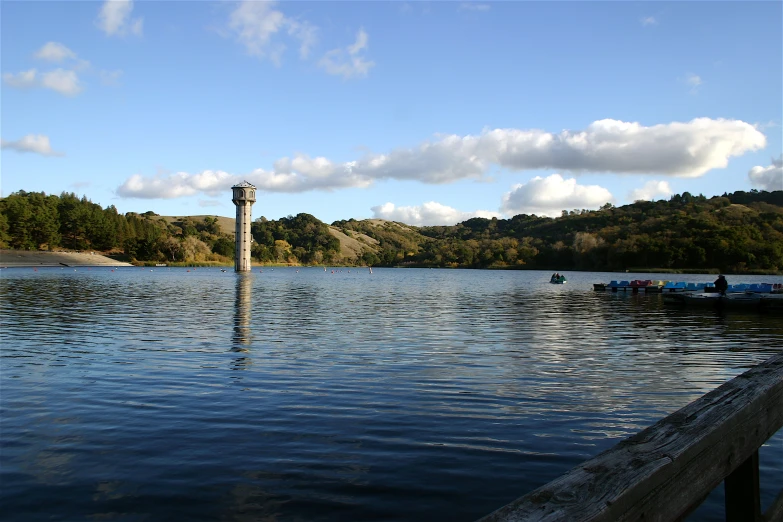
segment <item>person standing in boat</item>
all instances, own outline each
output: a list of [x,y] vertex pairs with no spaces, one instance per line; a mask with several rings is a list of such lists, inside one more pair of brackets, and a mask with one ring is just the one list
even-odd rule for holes
[[720,294],[721,296],[725,296],[728,287],[728,283],[724,275],[719,275],[717,280],[714,283],[716,289]]

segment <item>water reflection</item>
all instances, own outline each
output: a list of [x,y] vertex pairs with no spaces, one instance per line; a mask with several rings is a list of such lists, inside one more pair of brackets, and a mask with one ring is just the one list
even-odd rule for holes
[[[232,344],[231,351],[239,353],[248,353],[252,340],[251,320],[252,316],[252,299],[253,273],[237,273],[236,277],[234,311],[234,323],[232,335]],[[252,363],[252,358],[245,356],[238,356],[233,361],[231,365],[231,370],[246,370]]]

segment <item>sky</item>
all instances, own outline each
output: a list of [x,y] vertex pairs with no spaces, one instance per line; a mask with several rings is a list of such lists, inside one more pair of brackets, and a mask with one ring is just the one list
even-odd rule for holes
[[1,187],[3,197],[20,190],[58,194],[69,191],[122,213],[151,211],[168,216],[205,215],[235,216],[230,186],[245,180],[259,188],[252,216],[274,219],[306,212],[327,223],[343,219],[383,218],[415,225],[451,225],[473,217],[509,218],[519,214],[558,216],[562,211],[669,198],[686,191],[709,197],[739,190],[783,190],[783,2],[644,2],[587,1],[451,2],[71,1],[1,1],[0,7],[2,95],[0,99]]

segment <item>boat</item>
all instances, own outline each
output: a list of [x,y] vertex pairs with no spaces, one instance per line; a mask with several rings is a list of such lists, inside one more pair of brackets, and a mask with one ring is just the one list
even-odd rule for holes
[[630,281],[618,281],[614,280],[609,283],[608,288],[613,292],[622,291],[626,291],[631,288]]
[[765,294],[744,292],[728,293],[724,295],[717,293],[696,293],[688,292],[682,293],[664,294],[664,303],[676,305],[703,307],[719,309],[742,309],[769,312],[783,312],[783,294]]
[[652,280],[648,286],[644,287],[645,293],[661,293],[665,284],[669,281],[663,280]]
[[550,283],[553,284],[563,284],[567,283],[567,281],[564,275],[560,275],[559,277],[552,276],[550,279]]

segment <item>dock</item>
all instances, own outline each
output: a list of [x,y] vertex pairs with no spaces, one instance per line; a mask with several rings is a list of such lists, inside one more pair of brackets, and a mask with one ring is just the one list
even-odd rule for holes
[[764,514],[760,507],[758,449],[783,426],[783,352],[754,367],[637,434],[622,441],[612,448],[579,465],[560,477],[482,518],[478,522],[556,522],[665,521],[682,520],[699,506],[712,490],[724,482],[726,522],[769,522],[783,520],[783,490]]

